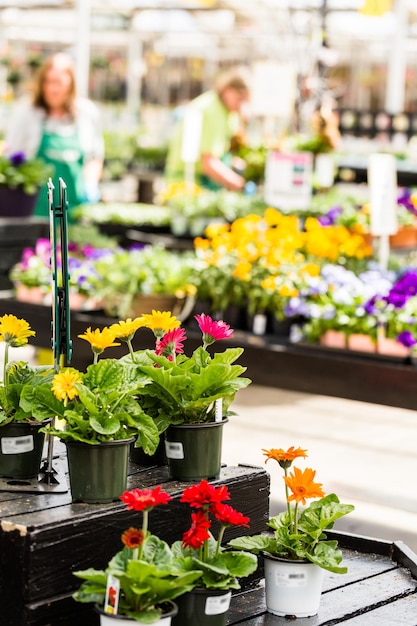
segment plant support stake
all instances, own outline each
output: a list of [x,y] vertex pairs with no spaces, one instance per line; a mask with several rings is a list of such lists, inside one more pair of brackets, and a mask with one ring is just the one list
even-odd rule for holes
[[[65,182],[60,177],[59,182],[59,205],[54,205],[54,186],[50,178],[48,182],[48,200],[50,220],[52,285],[52,337],[51,341],[53,353],[55,371],[59,372],[61,357],[62,355],[65,365],[69,364],[72,354],[72,342],[70,338],[69,280],[68,265],[68,237],[67,214],[68,210],[67,189]],[[48,435],[48,443],[47,460],[41,471],[44,475],[40,482],[45,482],[49,484],[58,482],[54,476],[55,472],[52,465],[53,455],[53,436]]]

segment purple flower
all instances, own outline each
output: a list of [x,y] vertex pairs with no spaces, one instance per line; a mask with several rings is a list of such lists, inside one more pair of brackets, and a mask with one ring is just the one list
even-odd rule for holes
[[26,157],[24,153],[25,152],[20,151],[12,154],[9,158],[10,162],[12,165],[17,167],[21,165],[26,161]]
[[343,211],[342,207],[333,207],[328,211],[326,215],[320,216],[318,218],[318,222],[323,226],[327,226],[334,225],[337,219]]
[[408,348],[414,346],[417,342],[410,331],[402,331],[397,337],[397,341],[404,346]]

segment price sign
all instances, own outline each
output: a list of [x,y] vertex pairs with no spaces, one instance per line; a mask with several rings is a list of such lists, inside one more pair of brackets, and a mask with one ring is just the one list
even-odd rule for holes
[[271,151],[267,157],[265,170],[264,199],[271,206],[284,211],[296,209],[301,210],[309,208],[311,204],[312,192],[313,162],[313,156],[310,152],[284,153],[275,151]]

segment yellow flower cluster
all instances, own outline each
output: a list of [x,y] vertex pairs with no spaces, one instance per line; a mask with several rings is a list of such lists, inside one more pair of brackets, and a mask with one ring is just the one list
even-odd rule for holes
[[372,254],[372,249],[360,233],[352,233],[343,226],[334,226],[322,227],[316,218],[307,218],[305,225],[305,230],[301,230],[298,217],[293,215],[289,216],[282,215],[277,209],[268,208],[262,216],[252,214],[236,220],[231,224],[212,224],[206,230],[206,238],[196,238],[194,242],[196,249],[208,265],[217,266],[223,262],[226,255],[234,257],[233,276],[242,280],[248,280],[255,264],[260,265],[274,274],[281,268],[299,266],[305,270],[305,259],[318,260],[322,259],[335,261],[341,256],[364,258]]
[[165,204],[179,196],[183,196],[186,195],[192,197],[196,196],[200,194],[202,190],[199,186],[195,184],[190,184],[183,181],[173,183],[166,187],[158,196],[158,202],[164,205]]

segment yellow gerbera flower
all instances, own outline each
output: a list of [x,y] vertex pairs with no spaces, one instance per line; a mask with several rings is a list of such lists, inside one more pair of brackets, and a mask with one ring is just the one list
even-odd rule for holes
[[79,395],[75,385],[77,383],[82,382],[82,380],[79,372],[72,368],[67,368],[54,376],[52,383],[52,390],[56,398],[66,403],[68,400],[72,400]]
[[91,330],[91,327],[89,327],[84,334],[78,335],[78,337],[84,339],[90,343],[92,349],[95,354],[99,354],[109,347],[115,346],[119,346],[121,344],[114,341],[115,337],[114,329],[113,331],[108,327],[104,327],[100,332],[100,329]]
[[124,321],[120,321],[110,326],[110,330],[114,332],[114,337],[126,342],[131,341],[135,334],[138,329],[144,326],[143,318],[138,317],[133,320],[130,318]]
[[142,318],[144,322],[144,326],[148,328],[153,331],[156,337],[161,337],[169,331],[179,327],[182,323],[174,316],[172,316],[172,313],[168,311],[160,312],[153,309],[151,314],[143,314]]
[[20,347],[28,343],[28,337],[36,335],[35,331],[31,330],[30,326],[26,320],[17,318],[16,316],[9,314],[4,314],[0,319],[0,341],[3,341],[12,347]]
[[293,493],[288,498],[288,502],[295,500],[297,504],[300,502],[305,506],[307,498],[320,498],[325,496],[321,483],[313,483],[316,471],[310,468],[306,468],[303,472],[298,467],[294,467],[294,472],[283,478],[286,484]]

